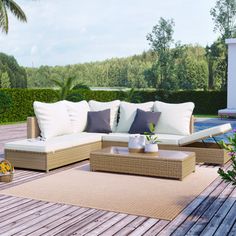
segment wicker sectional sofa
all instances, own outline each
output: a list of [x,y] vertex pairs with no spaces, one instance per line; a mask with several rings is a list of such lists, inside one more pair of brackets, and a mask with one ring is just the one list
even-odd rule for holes
[[[15,167],[47,171],[59,167],[84,160],[89,159],[91,152],[95,150],[110,146],[128,146],[129,133],[125,132],[118,132],[114,131],[108,134],[102,133],[95,133],[79,132],[60,135],[44,140],[38,137],[42,134],[36,117],[29,117],[27,120],[27,139],[15,141],[5,144],[5,158],[9,160]],[[188,122],[188,131],[190,135],[166,134],[158,134],[161,142],[158,147],[161,149],[178,150],[194,152],[196,153],[196,162],[202,162],[222,165],[230,159],[225,150],[221,149],[217,143],[210,143],[200,142],[205,138],[227,132],[232,128],[229,124],[194,133],[194,119],[191,115]],[[102,103],[103,109],[106,103]],[[113,120],[117,120],[116,116]]]

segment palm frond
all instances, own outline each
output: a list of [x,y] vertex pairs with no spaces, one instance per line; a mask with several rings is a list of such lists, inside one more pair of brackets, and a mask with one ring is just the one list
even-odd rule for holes
[[61,88],[64,87],[64,83],[59,81],[55,79],[51,79],[52,82],[56,85]]
[[75,81],[76,77],[70,77],[66,80],[66,84],[65,85],[68,90],[71,90],[72,88],[73,82]]
[[8,21],[8,17],[6,9],[6,7],[2,1],[0,1],[0,28],[2,28],[2,31],[7,34],[8,32],[8,27],[9,29],[8,24],[9,26]]
[[23,22],[27,22],[27,18],[24,12],[18,4],[13,0],[7,0],[6,3],[7,8],[9,8],[9,9],[17,19]]

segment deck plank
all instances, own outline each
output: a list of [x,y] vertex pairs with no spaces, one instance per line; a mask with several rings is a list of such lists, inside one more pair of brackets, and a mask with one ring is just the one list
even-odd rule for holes
[[94,221],[95,221],[102,216],[106,214],[106,212],[104,211],[99,210],[95,212],[86,218],[82,220],[76,222],[75,224],[71,225],[70,226],[70,227],[64,230],[57,234],[59,236],[71,235],[72,233],[74,236],[74,233],[87,225],[93,222]]
[[168,236],[172,234],[180,225],[184,223],[187,218],[193,213],[196,208],[200,206],[209,195],[223,182],[219,179],[221,178],[218,178],[207,188],[196,198],[184,209],[181,213],[164,228],[163,231],[161,231],[159,235],[162,236]]
[[233,226],[232,226],[228,235],[229,236],[235,236],[236,234],[236,221]]
[[129,234],[137,228],[147,220],[147,217],[139,217],[137,218],[129,224],[115,234],[113,235],[118,236],[127,235]]
[[142,235],[146,232],[152,227],[160,220],[156,219],[148,218],[150,219],[148,219],[145,221],[138,227],[132,232],[128,235],[133,236],[138,236]]
[[[74,211],[69,212],[71,213],[66,212],[63,216],[62,214],[59,219],[55,218],[53,220],[51,223],[46,221],[42,224],[42,222],[39,223],[41,227],[38,229],[35,228],[36,230],[29,234],[28,235],[34,236],[45,235],[47,232],[48,236],[50,234],[52,235],[54,230],[55,235],[56,234],[55,229],[59,232],[68,227],[66,227],[68,223],[68,222],[73,223],[69,221],[71,220],[79,215],[81,215],[86,212],[87,212],[88,215],[89,209],[85,208],[81,208],[75,207],[77,209]],[[49,230],[50,232],[50,233],[48,232]],[[91,209],[90,210],[91,212]]]
[[214,235],[217,236],[221,236],[225,234],[227,234],[231,231],[230,230],[236,221],[236,202],[234,202],[234,204],[227,215],[224,219],[222,223],[217,230]]
[[[204,212],[200,216],[196,221],[197,222],[194,222],[193,221],[194,225],[191,224],[192,226],[187,235],[199,235],[210,221],[211,219],[216,213],[226,200],[233,190],[233,187],[230,185],[228,185],[215,201],[210,205],[208,209]],[[182,229],[182,226],[181,227]]]
[[[16,233],[21,234],[22,231],[27,228],[31,225],[35,225],[34,224],[52,216],[70,207],[70,206],[59,204],[52,204],[51,206],[46,209],[48,210],[42,211],[35,211],[34,213],[27,216],[23,218],[17,220],[13,223],[9,224],[6,226],[1,228],[1,235],[4,236],[11,235],[15,235]],[[14,227],[13,229],[12,224]]]
[[47,215],[48,216],[44,219],[40,220],[40,222],[36,221],[32,222],[32,220],[26,227],[26,228],[15,234],[13,234],[17,236],[24,235],[28,235],[33,233],[35,236],[35,231],[39,230],[40,229],[45,225],[47,225],[51,223],[57,221],[55,220],[59,219],[64,216],[73,212],[78,209],[76,206],[69,206],[62,208],[62,207],[55,212],[54,213],[51,217]]
[[234,189],[232,193],[231,193],[229,198],[227,198],[223,205],[221,207],[208,224],[202,232],[201,235],[206,235],[206,234],[210,236],[210,235],[214,235],[215,231],[219,228],[220,225],[223,221],[233,205],[235,201],[236,193],[236,189]]
[[118,222],[127,216],[127,214],[125,214],[121,213],[117,215],[100,225],[94,229],[90,232],[89,233],[90,236],[96,236],[101,234],[105,231],[110,228]]
[[170,221],[165,220],[161,220],[159,221],[152,227],[146,232],[142,235],[145,236],[152,236],[156,235],[161,232],[162,229],[168,224],[169,224]]
[[50,203],[44,204],[39,202],[34,205],[33,209],[32,209],[28,211],[27,210],[20,214],[16,215],[9,219],[10,218],[7,218],[3,219],[0,223],[1,231],[1,235],[3,235],[3,233],[11,229],[15,229],[18,225],[21,225],[28,221],[38,217],[38,214],[39,216],[41,212],[45,212],[46,211],[40,211],[46,208],[47,209],[46,212],[49,211],[56,207],[56,204],[54,203]]
[[45,234],[48,236],[53,236],[59,234],[59,233],[68,229],[78,222],[85,221],[85,219],[88,219],[89,217],[99,211],[95,209],[88,209],[88,210],[82,213],[80,212],[76,215],[71,218],[70,219],[70,220],[63,223],[59,225],[58,225],[52,229],[47,231]]
[[[227,185],[223,183],[220,186],[214,190],[210,196],[192,213],[174,233],[175,236],[182,236],[183,234],[187,234],[187,233],[189,230],[195,223],[200,217],[200,219],[204,219],[207,217],[201,216],[207,212],[205,211],[209,212],[209,210],[210,206],[211,208],[211,211],[212,211],[216,211],[223,203],[224,201],[232,191],[232,188],[226,188]],[[222,201],[217,201],[215,200],[219,199]],[[210,215],[212,215],[212,212],[210,212],[209,216]],[[217,203],[218,204],[213,204],[213,203]],[[211,206],[215,206],[213,207],[212,207]]]
[[73,231],[73,235],[78,235],[82,236],[87,234],[91,234],[89,232],[103,223],[109,220],[118,214],[119,213],[111,212],[107,212],[100,217],[88,224],[78,230],[77,229],[74,233]]
[[109,228],[107,230],[100,234],[102,236],[106,236],[113,235],[119,231],[130,223],[137,218],[139,217],[133,215],[129,215],[127,216],[119,221],[119,222],[116,223]]

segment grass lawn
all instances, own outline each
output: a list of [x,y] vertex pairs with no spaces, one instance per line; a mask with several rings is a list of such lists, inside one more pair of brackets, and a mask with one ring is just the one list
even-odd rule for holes
[[19,121],[17,122],[0,122],[0,125],[6,125],[19,124],[26,123],[26,121]]
[[212,115],[200,114],[199,114],[194,114],[194,117],[199,118],[220,118],[216,115]]

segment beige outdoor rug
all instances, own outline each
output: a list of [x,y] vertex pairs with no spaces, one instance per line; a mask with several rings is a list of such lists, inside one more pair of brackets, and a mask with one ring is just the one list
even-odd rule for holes
[[1,194],[5,194],[22,197],[61,203],[77,205],[83,207],[88,207],[111,211],[131,214],[167,220],[171,220],[176,216],[195,198],[217,177],[217,168],[197,167],[196,172],[191,174],[182,181],[137,176],[95,172],[90,172],[88,163],[85,166],[65,171],[45,177],[4,190],[0,192]]

